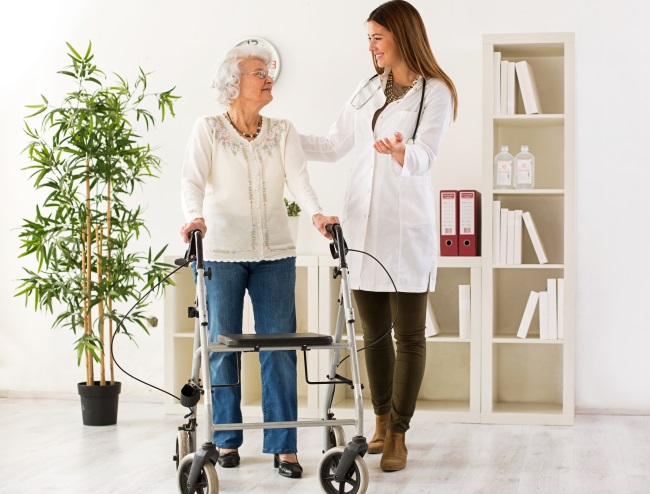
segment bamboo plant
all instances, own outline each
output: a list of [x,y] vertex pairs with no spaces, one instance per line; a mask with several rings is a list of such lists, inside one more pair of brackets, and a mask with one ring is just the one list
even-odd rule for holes
[[[29,142],[24,151],[28,156],[30,164],[24,168],[30,171],[34,186],[44,198],[36,207],[34,219],[25,219],[20,231],[21,257],[35,256],[37,268],[27,269],[16,294],[33,300],[35,310],[42,309],[57,314],[52,327],[66,327],[76,335],[75,347],[78,366],[85,356],[86,385],[115,383],[113,359],[106,362],[106,350],[117,324],[123,320],[119,331],[134,340],[132,328],[139,327],[148,334],[147,317],[143,309],[149,302],[140,303],[134,310],[127,312],[150,289],[159,297],[170,280],[164,279],[169,267],[160,260],[165,248],[138,253],[134,246],[143,233],[149,234],[143,218],[143,208],[134,198],[135,191],[161,170],[161,162],[148,144],[142,142],[142,133],[155,126],[158,114],[163,122],[167,113],[174,115],[174,88],[160,93],[147,92],[148,75],[141,68],[133,85],[115,73],[115,82],[107,83],[107,75],[94,64],[91,42],[83,56],[68,43],[68,54],[72,64],[58,72],[71,82],[72,88],[59,106],[51,105],[44,95],[40,104],[27,106],[33,110],[25,119],[25,129]],[[32,127],[27,121],[41,114],[40,125]]]

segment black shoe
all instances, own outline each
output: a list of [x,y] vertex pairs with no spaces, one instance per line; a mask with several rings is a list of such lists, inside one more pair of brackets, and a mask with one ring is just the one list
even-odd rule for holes
[[300,478],[302,474],[303,470],[301,466],[298,462],[293,463],[291,462],[281,461],[278,454],[274,454],[274,468],[278,468],[278,473],[283,476],[291,478]]
[[222,455],[220,454],[217,461],[221,467],[226,468],[231,468],[239,466],[240,462],[240,457],[237,451],[228,453]]

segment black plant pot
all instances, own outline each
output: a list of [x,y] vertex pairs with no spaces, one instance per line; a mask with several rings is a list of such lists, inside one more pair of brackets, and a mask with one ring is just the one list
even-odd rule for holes
[[95,426],[114,425],[117,423],[117,419],[119,396],[121,389],[121,383],[117,382],[103,386],[99,386],[99,381],[95,381],[95,386],[89,386],[84,382],[78,384],[78,392],[81,398],[82,418],[84,425]]

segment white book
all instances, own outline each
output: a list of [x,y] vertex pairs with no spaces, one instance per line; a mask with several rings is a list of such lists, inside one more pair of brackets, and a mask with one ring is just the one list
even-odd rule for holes
[[507,114],[512,115],[516,114],[517,109],[516,105],[517,101],[517,88],[516,84],[515,71],[515,62],[508,62],[507,75],[508,79],[507,84]]
[[500,80],[500,91],[501,89],[500,98],[500,115],[507,115],[507,102],[508,68],[508,61],[503,61],[502,59],[501,63]]
[[499,116],[501,112],[501,57],[501,52],[493,52],[493,110],[494,116]]
[[440,328],[430,300],[427,303],[426,312],[425,333],[425,337],[430,337],[435,336],[440,333]]
[[529,235],[534,248],[536,254],[540,264],[546,264],[548,261],[543,245],[539,236],[531,215],[530,212],[524,212],[522,215],[523,220]]
[[507,219],[507,243],[506,260],[506,264],[510,265],[514,264],[515,235],[515,211],[509,209]]
[[459,285],[459,339],[469,339],[471,336],[471,296],[470,285]]
[[539,323],[540,339],[545,340],[549,340],[548,310],[548,292],[544,291],[539,293]]
[[507,230],[508,208],[501,208],[501,219],[500,224],[501,226],[499,264],[505,266],[507,258]]
[[548,304],[548,325],[549,339],[558,340],[557,319],[557,279],[552,278],[547,280]]
[[539,297],[539,293],[531,290],[519,327],[517,333],[517,338],[526,338],[535,310],[537,306]]
[[532,67],[527,61],[520,61],[515,63],[517,79],[522,97],[524,108],[526,114],[540,114],[542,113],[538,91]]
[[500,256],[500,242],[501,230],[500,226],[501,218],[501,201],[496,199],[493,203],[493,214],[492,223],[493,227],[492,238],[492,244],[493,264],[496,265],[500,264],[499,260]]
[[564,294],[565,290],[564,285],[564,279],[560,277],[557,281],[557,313],[558,317],[557,324],[557,336],[560,340],[564,339]]
[[522,210],[515,210],[514,223],[514,255],[513,264],[519,265],[522,264],[522,230],[523,226],[522,221]]

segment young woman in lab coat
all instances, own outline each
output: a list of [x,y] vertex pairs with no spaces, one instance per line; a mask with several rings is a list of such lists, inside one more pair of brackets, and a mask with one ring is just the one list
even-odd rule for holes
[[[407,458],[405,435],[414,411],[424,372],[426,356],[425,328],[427,292],[435,288],[437,262],[436,219],[434,195],[430,173],[447,128],[456,115],[457,96],[454,84],[438,65],[430,47],[422,18],[412,5],[402,0],[390,0],[372,11],[367,21],[369,47],[377,74],[361,82],[344,106],[327,136],[301,136],[301,144],[308,160],[335,161],[352,151],[355,157],[344,201],[342,226],[349,248],[370,253],[383,264],[395,282],[397,294],[391,281],[378,263],[370,257],[351,251],[348,256],[350,270],[349,277],[363,329],[366,361],[373,407],[376,417],[376,430],[369,444],[369,453],[383,453],[380,465],[385,472],[405,469]],[[394,330],[396,350],[389,332],[396,315]]]

